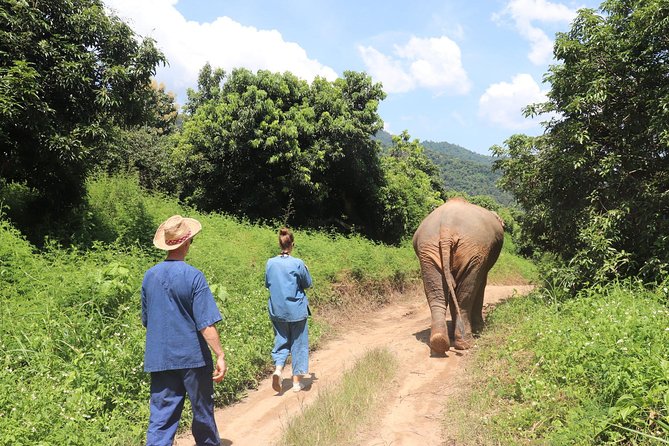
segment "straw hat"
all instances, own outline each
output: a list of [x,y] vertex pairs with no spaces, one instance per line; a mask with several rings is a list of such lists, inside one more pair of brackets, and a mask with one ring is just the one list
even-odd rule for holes
[[179,248],[184,242],[193,237],[203,228],[200,222],[191,218],[185,218],[180,215],[174,215],[161,224],[157,230],[154,237],[153,242],[156,247],[162,250],[170,251]]

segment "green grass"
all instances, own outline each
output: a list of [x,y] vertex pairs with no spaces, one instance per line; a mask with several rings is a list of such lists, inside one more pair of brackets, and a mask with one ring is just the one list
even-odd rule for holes
[[505,234],[502,250],[496,263],[488,274],[488,285],[515,285],[537,283],[539,278],[537,266],[531,261],[515,254],[515,245],[510,234]]
[[359,427],[370,421],[381,401],[381,397],[388,388],[397,368],[397,360],[387,349],[373,349],[361,358],[350,371],[346,372],[338,386],[329,388],[319,393],[318,398],[299,415],[288,422],[283,436],[279,444],[289,446],[350,445],[352,437]]
[[457,409],[449,415],[450,437],[459,444],[560,445],[655,445],[669,443],[669,314],[666,287],[651,291],[632,284],[613,284],[584,292],[578,299],[548,303],[536,293],[533,297],[515,299],[499,306],[490,314],[488,329],[479,341],[479,349],[463,375],[467,378],[460,388],[472,390],[459,394],[460,402],[448,405]]

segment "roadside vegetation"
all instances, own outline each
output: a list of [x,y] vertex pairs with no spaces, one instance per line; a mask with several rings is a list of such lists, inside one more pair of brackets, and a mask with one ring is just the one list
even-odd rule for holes
[[0,444],[141,445],[148,416],[148,377],[142,370],[144,331],[139,320],[139,288],[144,271],[163,258],[150,244],[157,224],[176,213],[200,219],[204,227],[190,251],[189,261],[205,273],[225,318],[219,327],[231,368],[223,383],[215,387],[218,406],[237,400],[268,371],[272,332],[267,316],[263,276],[265,260],[276,253],[278,226],[291,225],[298,239],[295,253],[309,264],[316,285],[309,293],[316,315],[311,337],[315,344],[329,327],[318,319],[318,312],[345,310],[357,300],[372,308],[386,302],[394,292],[420,283],[418,263],[408,240],[422,218],[446,198],[437,167],[426,158],[423,148],[405,131],[384,148],[372,137],[384,126],[377,108],[386,93],[365,73],[349,72],[332,82],[320,78],[309,83],[289,73],[253,72],[239,67],[229,72],[207,65],[201,68],[197,89],[191,90],[181,111],[170,93],[150,79],[159,65],[168,62],[154,41],[137,36],[122,20],[107,11],[100,0],[33,2],[0,0],[0,65],[0,139],[6,150],[0,151],[0,401]]
[[[309,294],[316,310],[345,309],[362,295],[369,306],[384,304],[395,290],[420,283],[418,267],[409,240],[421,219],[454,193],[417,140],[404,131],[383,148],[374,138],[384,124],[377,110],[386,93],[367,73],[347,72],[333,82],[318,78],[310,84],[289,73],[201,67],[197,90],[190,90],[182,114],[165,88],[150,80],[158,66],[168,62],[152,40],[140,38],[98,0],[0,1],[0,99],[0,295],[0,444],[139,445],[148,415],[146,375],[142,371],[144,333],[139,320],[138,292],[143,272],[163,257],[150,244],[158,223],[176,212],[202,220],[205,229],[195,242],[189,260],[204,272],[224,314],[223,342],[233,368],[215,392],[218,405],[234,401],[267,372],[271,335],[262,278],[265,260],[276,253],[276,229],[284,223],[295,228],[298,255],[308,263],[317,285]],[[557,62],[544,77],[551,86],[544,103],[527,106],[525,114],[546,118],[541,136],[513,135],[493,149],[500,187],[515,198],[510,209],[485,196],[466,198],[499,214],[506,224],[505,245],[488,283],[538,283],[542,288],[533,298],[512,300],[496,309],[482,338],[475,381],[482,389],[465,398],[477,436],[483,444],[639,444],[669,441],[668,329],[669,218],[669,24],[666,0],[606,0],[598,10],[580,10],[569,31],[557,34],[553,53]],[[316,323],[313,330],[315,342],[327,327]]]
[[511,235],[505,233],[503,246],[498,259],[496,263],[490,271],[488,275],[488,279],[487,283],[490,285],[510,285],[533,284],[538,284],[540,279],[539,272],[536,264],[528,259],[518,255],[516,245]]
[[602,444],[648,445],[669,444],[669,420],[665,412],[669,399],[669,362],[666,355],[669,342],[669,291],[666,285],[651,290],[639,284],[627,281],[589,289],[580,293],[576,299],[561,300],[556,294],[536,292],[529,297],[517,298],[500,305],[488,317],[488,326],[458,383],[460,394],[446,404],[447,436],[458,444],[499,445],[528,445],[532,444],[577,445]]
[[[6,219],[0,219],[0,272],[2,276],[0,283],[0,366],[3,371],[0,377],[0,444],[22,445],[26,444],[113,445],[141,444],[148,415],[148,375],[143,372],[144,330],[139,319],[139,289],[144,271],[163,258],[163,253],[152,247],[153,232],[159,223],[175,212],[201,220],[204,230],[196,238],[187,260],[205,273],[225,320],[219,325],[226,354],[231,366],[225,380],[215,388],[218,406],[237,400],[265,376],[271,365],[272,329],[266,313],[267,294],[264,285],[264,261],[277,253],[277,225],[259,225],[218,214],[205,214],[183,207],[165,196],[146,194],[133,176],[100,176],[87,181],[88,205],[71,226],[85,229],[67,236],[78,243],[68,247],[48,239],[42,250],[37,250]],[[296,254],[305,260],[316,282],[309,294],[315,313],[312,341],[315,345],[328,328],[318,312],[345,311],[361,300],[370,308],[387,303],[393,293],[408,287],[420,286],[419,267],[410,243],[395,246],[381,245],[357,236],[343,236],[325,232],[296,230]]]
[[289,420],[279,444],[283,446],[322,445],[349,445],[358,428],[369,422],[383,400],[383,395],[392,384],[392,379],[397,369],[397,360],[387,349],[375,349],[370,351],[357,361],[354,367],[344,374],[339,385],[330,387],[319,393],[317,400],[305,408],[300,415]]

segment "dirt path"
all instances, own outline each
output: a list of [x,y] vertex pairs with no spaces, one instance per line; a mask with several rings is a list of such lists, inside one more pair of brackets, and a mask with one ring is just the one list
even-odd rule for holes
[[[266,379],[241,402],[217,411],[216,417],[223,445],[246,446],[270,445],[280,437],[286,422],[317,397],[319,390],[336,384],[344,372],[369,350],[378,347],[385,347],[397,356],[400,368],[393,382],[395,391],[389,396],[374,428],[360,435],[350,443],[362,446],[439,445],[443,443],[441,436],[441,412],[449,391],[450,379],[457,370],[463,356],[470,353],[451,350],[446,357],[431,357],[427,342],[429,335],[430,313],[421,289],[398,302],[370,315],[364,323],[355,325],[314,352],[310,358],[311,377],[305,381],[309,385],[304,392],[292,393],[289,372],[284,374],[284,393],[278,394],[272,390],[270,380]],[[530,290],[531,286],[487,286],[485,294],[485,305],[494,304],[516,293],[523,294]],[[176,446],[191,446],[195,443],[190,435],[177,438]]]

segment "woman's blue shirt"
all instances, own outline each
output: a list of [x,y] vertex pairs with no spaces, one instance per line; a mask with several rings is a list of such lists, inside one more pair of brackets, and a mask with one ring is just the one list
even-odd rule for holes
[[312,278],[306,266],[302,260],[288,255],[279,255],[268,260],[266,266],[265,285],[269,290],[270,296],[268,302],[269,315],[271,319],[287,322],[294,322],[306,319],[310,313],[307,296],[304,290],[312,286]]

